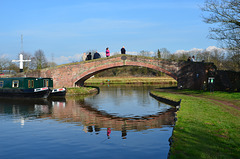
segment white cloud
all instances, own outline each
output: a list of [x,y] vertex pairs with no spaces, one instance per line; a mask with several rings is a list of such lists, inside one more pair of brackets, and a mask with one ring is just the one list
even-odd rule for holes
[[140,53],[136,52],[128,52],[127,50],[126,54],[133,55],[138,55]]
[[219,48],[215,46],[209,46],[208,48],[204,49],[194,48],[190,50],[178,50],[173,54],[179,54],[190,53],[194,55],[195,54],[200,52],[201,53],[205,51],[212,52],[215,50],[220,51],[218,52],[223,52],[227,51],[221,48]]
[[173,54],[183,54],[187,52],[188,52],[190,51],[182,50],[178,50]]
[[72,56],[62,56],[54,58],[54,62],[58,64],[62,64],[74,62],[78,61],[76,62],[82,61],[82,54],[76,54]]
[[0,55],[1,60],[3,58],[8,58],[10,56],[7,54],[4,54]]
[[189,51],[191,52],[201,52],[205,49],[203,49],[194,48]]
[[211,51],[217,50],[221,52],[225,51],[227,51],[221,48],[219,48],[215,46],[208,46],[210,47],[206,48],[206,51],[213,52]]

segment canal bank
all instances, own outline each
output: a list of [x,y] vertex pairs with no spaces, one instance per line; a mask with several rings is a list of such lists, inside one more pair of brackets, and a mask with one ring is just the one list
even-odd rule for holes
[[240,121],[240,113],[239,109],[240,105],[240,93],[216,92],[212,94],[208,92],[193,91],[169,90],[157,89],[151,92],[152,94],[175,101],[179,101],[179,99],[182,99],[181,104],[181,109],[177,113],[177,117],[178,119],[174,128],[172,137],[173,141],[170,150],[170,154],[169,158],[234,158],[238,158],[240,153],[240,137],[239,133]]
[[84,95],[88,95],[97,94],[99,92],[99,88],[97,87],[91,86],[93,87],[79,87],[67,88],[67,91],[66,96],[75,96]]

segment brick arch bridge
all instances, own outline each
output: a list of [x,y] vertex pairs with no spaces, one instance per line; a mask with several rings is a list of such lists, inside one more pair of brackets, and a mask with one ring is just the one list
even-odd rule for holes
[[76,63],[71,63],[50,68],[39,70],[41,71],[29,72],[25,76],[42,77],[48,77],[53,78],[54,82],[54,87],[69,87],[82,86],[85,80],[98,73],[106,70],[118,67],[129,66],[137,66],[150,68],[158,71],[163,72],[168,75],[175,79],[178,83],[178,87],[189,88],[197,89],[197,87],[201,87],[203,83],[207,80],[208,73],[210,69],[214,68],[213,63],[195,62],[185,62],[187,61],[178,62],[166,60],[159,59],[150,57],[129,55],[117,55],[106,58],[102,58],[94,60],[78,62]]

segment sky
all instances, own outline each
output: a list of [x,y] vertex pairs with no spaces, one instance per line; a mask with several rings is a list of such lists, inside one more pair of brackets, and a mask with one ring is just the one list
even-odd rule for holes
[[[159,49],[166,48],[172,53],[178,52],[178,50],[190,50],[194,48],[203,49],[217,45],[216,41],[209,39],[208,38],[210,24],[205,24],[202,20],[202,13],[200,8],[203,4],[205,0],[123,0],[119,1],[113,0],[41,0],[37,1],[29,0],[0,0],[0,57],[6,57],[11,60],[17,58],[19,53],[23,50],[25,52],[33,55],[37,50],[41,49],[44,53],[48,60],[61,64],[81,60],[81,55],[90,50],[96,50],[101,53],[105,52],[106,47],[109,47],[110,53],[119,52],[123,45],[129,54],[139,52],[143,50],[155,52]],[[21,45],[21,34],[23,37],[23,45]]]

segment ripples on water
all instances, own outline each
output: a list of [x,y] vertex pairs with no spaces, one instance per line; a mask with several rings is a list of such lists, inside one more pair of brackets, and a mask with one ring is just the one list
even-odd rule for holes
[[104,158],[166,158],[169,150],[169,144],[168,140],[172,133],[172,127],[174,116],[174,108],[159,102],[149,96],[147,87],[102,87],[100,93],[95,96],[83,98],[76,98],[56,100],[6,100],[2,99],[0,103],[0,159],[11,158]]

